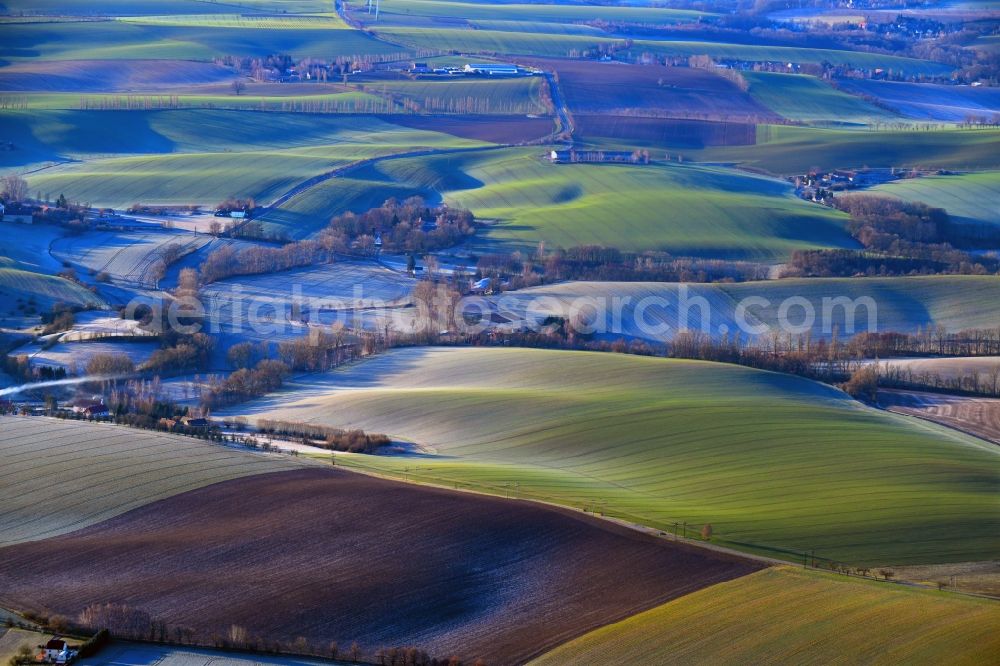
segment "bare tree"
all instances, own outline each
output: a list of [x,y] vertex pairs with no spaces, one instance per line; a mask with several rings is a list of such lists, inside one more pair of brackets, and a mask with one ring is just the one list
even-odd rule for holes
[[230,626],[228,633],[228,637],[230,644],[236,647],[242,647],[247,644],[248,634],[247,630],[243,627],[235,624]]
[[28,196],[28,184],[26,180],[19,176],[11,173],[10,175],[4,176],[0,183],[4,200],[8,202],[23,202]]
[[199,285],[199,277],[196,269],[188,267],[180,270],[178,282],[178,293],[184,293],[193,294],[197,292]]
[[235,95],[239,96],[246,88],[246,83],[240,79],[236,79],[232,81],[231,87]]
[[154,288],[159,288],[159,283],[163,278],[165,276],[167,267],[164,261],[161,259],[156,261],[149,267],[147,275],[148,279],[153,284]]

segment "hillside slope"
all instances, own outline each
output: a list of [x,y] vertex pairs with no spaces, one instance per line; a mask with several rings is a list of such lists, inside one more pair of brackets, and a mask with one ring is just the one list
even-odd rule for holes
[[234,623],[251,638],[290,644],[300,635],[326,653],[332,639],[346,652],[356,640],[371,664],[378,649],[416,646],[441,659],[457,653],[468,664],[480,656],[493,665],[517,664],[583,632],[706,586],[756,571],[759,563],[677,544],[557,508],[396,483],[321,466],[219,483],[149,505],[71,535],[0,549],[0,604],[75,617],[92,602],[126,604],[172,626],[190,626],[201,643],[226,634]]
[[0,546],[54,536],[84,527],[154,501],[223,480],[288,469],[294,466],[291,462],[238,451],[180,436],[108,425],[29,417],[0,416],[0,455],[4,462],[0,475]]
[[1000,481],[1000,449],[940,427],[862,407],[839,391],[804,379],[721,364],[596,353],[486,348],[401,349],[343,370],[304,380],[287,390],[233,409],[233,413],[362,428],[389,433],[427,447],[428,453],[406,457],[341,456],[343,463],[448,485],[457,483],[496,493],[538,498],[590,509],[673,530],[673,522],[712,523],[719,537],[738,547],[768,546],[768,552],[799,559],[804,549],[840,561],[887,564],[988,559],[1000,546],[996,491]]
[[788,568],[777,568],[711,587],[596,631],[564,645],[531,663],[536,666],[606,663],[711,664],[784,663],[865,663],[869,664],[940,663],[977,665],[987,663],[1000,651],[1000,603],[903,588]]

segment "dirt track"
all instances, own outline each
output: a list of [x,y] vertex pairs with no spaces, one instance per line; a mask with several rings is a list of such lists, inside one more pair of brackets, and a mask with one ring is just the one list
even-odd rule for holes
[[290,641],[300,635],[319,645],[358,641],[369,656],[382,647],[415,645],[437,656],[458,654],[468,660],[481,656],[490,665],[520,662],[581,633],[700,588],[757,570],[761,565],[746,560],[670,543],[567,510],[396,483],[335,470],[309,469],[221,483],[146,506],[75,534],[0,550],[0,605],[76,616],[89,603],[125,603],[169,624],[192,627],[208,638],[236,623],[255,635]]

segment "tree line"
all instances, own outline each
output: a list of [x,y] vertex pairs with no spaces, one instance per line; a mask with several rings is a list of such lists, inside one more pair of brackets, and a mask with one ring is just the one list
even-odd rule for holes
[[258,431],[266,434],[303,439],[308,445],[339,451],[358,453],[375,454],[380,448],[390,444],[391,440],[387,435],[376,433],[368,433],[359,429],[348,430],[317,424],[266,419],[258,419],[256,423]]
[[[463,666],[463,661],[456,656],[444,657],[432,657],[425,651],[415,647],[396,647],[382,648],[367,654],[355,640],[345,647],[337,641],[319,643],[300,636],[290,640],[284,640],[253,634],[244,627],[234,624],[229,626],[198,630],[182,624],[170,624],[141,609],[122,603],[109,602],[92,604],[80,612],[75,622],[63,621],[69,626],[95,632],[95,647],[102,645],[109,639],[121,639],[172,645],[182,645],[244,650],[255,653],[290,654],[308,656],[359,663],[376,663],[385,666]],[[470,666],[486,666],[481,660],[476,660]],[[47,627],[51,622],[50,618],[40,618]]]
[[204,285],[237,275],[247,275],[277,272],[311,265],[322,262],[333,262],[333,248],[320,242],[309,240],[304,240],[277,247],[250,246],[238,249],[232,245],[225,245],[207,255],[199,267],[200,280]]
[[563,249],[547,250],[541,243],[534,254],[520,252],[487,254],[477,258],[476,271],[477,277],[494,279],[499,284],[505,282],[510,290],[566,280],[695,282],[722,282],[760,280],[768,278],[768,267],[757,263],[714,259],[680,258],[661,251],[632,252],[601,246],[579,246]]
[[854,195],[833,199],[834,206],[850,215],[848,231],[862,246],[863,250],[797,250],[793,254],[781,277],[850,277],[862,275],[969,274],[976,275],[996,274],[1000,270],[1000,261],[990,256],[978,256],[958,247],[982,247],[1000,243],[1000,232],[981,225],[954,224],[943,209],[872,195]]

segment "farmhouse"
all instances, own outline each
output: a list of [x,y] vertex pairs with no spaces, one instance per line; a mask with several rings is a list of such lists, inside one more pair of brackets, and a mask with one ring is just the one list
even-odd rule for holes
[[41,657],[44,662],[58,664],[66,664],[76,657],[77,651],[71,649],[68,643],[57,637],[53,637],[44,646],[40,646],[42,649]]
[[12,203],[6,206],[0,205],[0,215],[5,222],[14,222],[24,224],[33,224],[33,215],[35,211],[32,207],[16,203]]
[[465,65],[463,71],[467,74],[497,76],[514,76],[519,75],[520,71],[517,65],[500,63],[470,63]]
[[110,413],[106,405],[102,402],[91,400],[77,400],[72,403],[71,408],[72,412],[90,418],[103,418],[109,416]]

